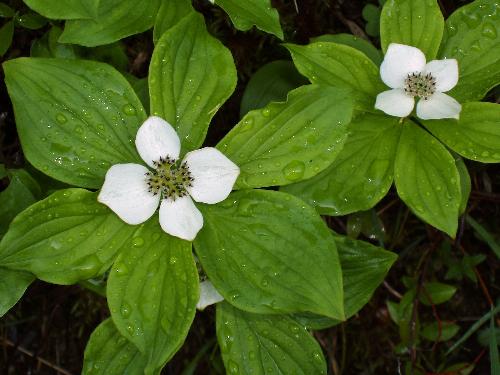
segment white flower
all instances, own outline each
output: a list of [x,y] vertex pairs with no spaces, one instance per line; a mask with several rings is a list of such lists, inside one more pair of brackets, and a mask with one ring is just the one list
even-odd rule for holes
[[138,153],[151,170],[140,164],[115,164],[107,171],[104,183],[97,200],[106,205],[128,224],[140,224],[149,219],[160,205],[159,214],[160,225],[165,232],[191,242],[203,225],[203,216],[192,201],[210,204],[217,203],[227,198],[239,174],[239,168],[217,149],[209,147],[189,152],[185,156],[181,163],[178,159],[181,147],[179,138],[172,126],[161,118],[152,116],[148,118],[138,130],[135,142]]
[[380,75],[384,83],[393,89],[380,93],[377,97],[375,107],[392,116],[405,117],[411,113],[414,107],[415,96],[420,98],[417,106],[417,116],[422,119],[458,118],[462,107],[456,100],[444,93],[455,87],[458,81],[458,65],[456,59],[433,60],[426,64],[426,58],[422,51],[415,47],[394,43],[390,43],[380,68]]
[[224,297],[217,291],[213,285],[209,280],[205,280],[200,283],[200,297],[196,307],[199,310],[204,310],[207,306],[223,301]]

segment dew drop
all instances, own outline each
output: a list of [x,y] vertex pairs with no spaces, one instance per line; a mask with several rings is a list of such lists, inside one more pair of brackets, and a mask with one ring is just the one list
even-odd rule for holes
[[482,35],[490,39],[496,39],[497,35],[497,32],[495,26],[491,23],[488,22],[484,24],[481,33]]
[[299,180],[303,177],[305,170],[305,165],[303,162],[299,161],[292,161],[285,166],[282,171],[285,178],[290,181],[295,181]]
[[130,116],[135,116],[136,114],[136,109],[130,104],[125,104],[122,109],[125,115]]
[[141,237],[134,237],[132,241],[133,248],[134,247],[140,247],[144,245],[144,239]]
[[121,314],[123,318],[128,318],[130,316],[131,312],[131,308],[129,304],[125,303],[123,303],[120,310],[120,314]]
[[61,124],[63,124],[67,122],[67,119],[65,115],[61,113],[58,113],[56,116],[56,121]]

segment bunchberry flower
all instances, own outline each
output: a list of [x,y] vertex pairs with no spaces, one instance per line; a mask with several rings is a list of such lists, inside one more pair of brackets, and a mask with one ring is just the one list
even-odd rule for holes
[[150,169],[142,165],[130,163],[113,165],[107,172],[103,186],[97,200],[106,205],[127,223],[133,225],[145,222],[155,213],[159,205],[159,219],[162,229],[173,236],[192,241],[203,225],[203,218],[193,201],[210,204],[218,203],[228,197],[239,174],[239,168],[223,154],[215,148],[207,147],[187,153],[182,161],[179,160],[181,146],[179,138],[172,126],[161,118],[153,116],[147,119],[138,130],[135,141],[138,153]]
[[458,118],[462,107],[455,99],[444,93],[455,87],[458,81],[458,65],[456,59],[433,60],[426,64],[426,57],[420,49],[402,44],[390,43],[380,68],[381,80],[392,89],[378,94],[376,100],[375,107],[390,115],[400,117],[406,117],[412,112],[415,104],[415,98],[420,98],[417,104],[416,113],[419,118],[424,119]]

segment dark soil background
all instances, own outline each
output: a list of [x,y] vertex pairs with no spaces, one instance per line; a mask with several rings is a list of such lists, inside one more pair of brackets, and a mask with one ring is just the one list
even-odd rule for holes
[[[371,225],[364,225],[360,238],[377,244],[382,240],[386,248],[398,253],[400,257],[370,302],[354,317],[342,325],[314,333],[324,350],[330,374],[403,374],[405,361],[415,366],[411,373],[452,375],[437,370],[443,362],[451,364],[461,362],[475,363],[476,367],[472,374],[489,374],[488,352],[473,336],[449,357],[443,357],[450,343],[416,342],[405,351],[398,349],[399,329],[390,319],[386,305],[387,300],[398,301],[406,290],[403,278],[411,278],[419,285],[430,280],[447,281],[443,278],[447,270],[440,248],[450,244],[449,258],[459,261],[466,255],[484,254],[487,259],[474,268],[477,284],[468,279],[448,281],[459,288],[452,300],[444,304],[430,307],[417,304],[414,313],[415,321],[453,321],[461,326],[457,339],[478,319],[488,311],[490,306],[500,295],[497,280],[499,264],[494,254],[485,243],[478,240],[473,231],[462,218],[459,234],[454,241],[418,220],[397,197],[393,189],[377,206],[375,218]],[[20,302],[0,320],[0,374],[77,374],[81,371],[84,349],[89,336],[95,327],[109,315],[105,299],[80,286],[56,286],[37,281],[31,285]],[[203,0],[194,0],[195,7],[205,15],[209,29],[232,51],[239,74],[239,84],[234,94],[217,114],[210,129],[206,144],[215,144],[239,119],[239,107],[243,91],[249,79],[256,70],[268,62],[290,57],[275,37],[255,30],[243,33],[236,31],[225,13]],[[369,1],[353,0],[272,0],[273,5],[278,9],[287,41],[306,44],[310,37],[328,33],[349,32],[366,39],[362,9]],[[212,307],[197,316],[185,344],[164,370],[162,374],[223,374],[224,370],[215,339],[215,315]],[[498,166],[467,162],[472,180],[472,191],[467,212],[498,238],[500,215],[500,171]],[[13,112],[3,79],[3,70],[0,91],[0,162],[11,168],[27,166],[16,133]],[[153,47],[151,32],[123,39],[129,59],[129,72],[139,77],[146,75]],[[13,45],[3,59],[28,56],[33,41],[47,31],[46,27],[35,31],[16,28]],[[353,217],[324,218],[335,231],[345,234],[352,227]],[[445,18],[460,6],[471,1],[438,0]],[[11,1],[19,8],[23,8],[21,1]],[[497,101],[498,97],[491,93],[489,100]],[[6,180],[0,182],[0,190],[6,187]],[[368,38],[378,46],[378,38]]]

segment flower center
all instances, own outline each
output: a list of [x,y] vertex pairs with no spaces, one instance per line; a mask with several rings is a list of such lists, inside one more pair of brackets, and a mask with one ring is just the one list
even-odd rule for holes
[[422,98],[426,100],[435,93],[436,89],[435,87],[436,83],[436,79],[429,73],[425,75],[419,72],[415,73],[408,74],[407,78],[405,79],[404,90],[406,94],[412,97],[418,97]]
[[187,163],[180,163],[180,161],[167,157],[166,157],[154,162],[155,170],[146,173],[146,181],[148,185],[148,191],[154,195],[161,194],[164,199],[169,198],[173,200],[188,195],[187,188],[192,186],[194,179],[191,175]]

